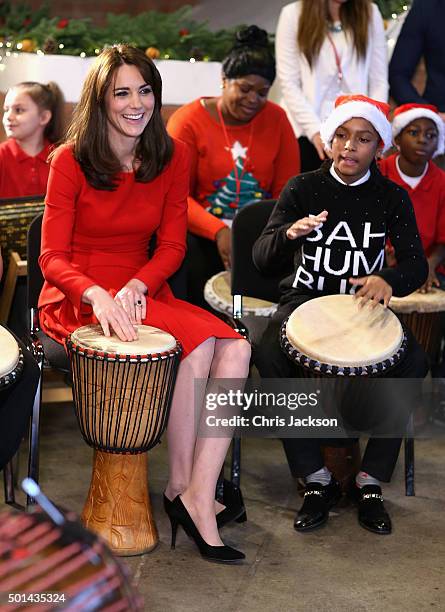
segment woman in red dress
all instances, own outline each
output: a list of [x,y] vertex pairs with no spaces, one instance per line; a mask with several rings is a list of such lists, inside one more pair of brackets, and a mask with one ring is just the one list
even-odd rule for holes
[[[65,144],[58,149],[52,158],[43,224],[40,263],[45,279],[39,303],[41,324],[45,332],[59,342],[80,326],[98,321],[107,337],[113,330],[122,341],[137,339],[133,324],[144,323],[169,332],[181,342],[184,351],[177,378],[168,426],[169,480],[165,493],[165,506],[174,527],[179,521],[194,538],[203,556],[211,560],[232,561],[242,559],[244,554],[222,544],[217,530],[214,495],[216,483],[230,440],[226,438],[196,438],[194,406],[201,398],[194,398],[194,378],[243,378],[247,375],[250,353],[249,344],[223,322],[195,306],[174,298],[166,281],[179,268],[185,253],[189,175],[189,158],[186,145],[169,138],[161,119],[161,78],[155,66],[141,51],[126,45],[120,45],[103,51],[89,72]],[[156,232],[156,249],[151,259],[147,255],[150,238]]]

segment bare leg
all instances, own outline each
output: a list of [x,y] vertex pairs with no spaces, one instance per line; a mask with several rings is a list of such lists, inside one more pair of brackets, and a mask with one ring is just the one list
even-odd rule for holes
[[[170,413],[167,431],[169,462],[169,479],[165,494],[171,500],[186,489],[190,482],[192,473],[196,440],[195,390],[194,378],[201,378],[206,379],[209,375],[215,348],[215,338],[210,338],[200,345],[181,362],[178,372]],[[204,397],[196,399],[202,403]]]
[[[196,439],[193,468],[189,485],[182,495],[182,499],[204,540],[209,544],[215,546],[222,545],[216,523],[214,500],[216,483],[232,438],[203,438]],[[216,340],[213,360],[210,369],[210,373],[213,378],[242,379],[246,378],[248,373],[250,357],[250,346],[246,340],[222,340]]]

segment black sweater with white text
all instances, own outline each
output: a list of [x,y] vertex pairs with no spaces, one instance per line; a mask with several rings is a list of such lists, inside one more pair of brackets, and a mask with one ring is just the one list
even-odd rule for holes
[[[347,281],[351,277],[359,277],[374,274],[381,276],[392,288],[394,296],[402,297],[420,288],[427,278],[428,267],[418,232],[413,208],[408,195],[404,189],[381,175],[375,164],[371,165],[371,177],[365,182],[356,186],[343,185],[331,175],[329,169],[331,163],[327,162],[318,170],[293,177],[283,190],[266,227],[254,245],[253,256],[255,264],[262,273],[278,275],[283,266],[283,261],[294,254],[295,272],[281,283],[280,287],[283,293],[282,301],[288,301],[300,295],[322,295],[354,292],[355,288]],[[306,236],[293,240],[287,238],[286,231],[296,220],[312,215],[317,215],[325,209],[329,215],[323,225]],[[385,267],[385,243],[388,237],[395,249],[397,266],[393,268]]]

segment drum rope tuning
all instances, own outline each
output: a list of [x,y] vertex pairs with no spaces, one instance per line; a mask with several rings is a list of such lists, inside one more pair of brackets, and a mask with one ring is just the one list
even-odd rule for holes
[[[148,451],[158,443],[168,421],[170,402],[178,363],[178,359],[167,359],[167,354],[139,355],[120,355],[93,350],[87,350],[74,345],[69,339],[67,345],[71,355],[73,376],[73,389],[77,418],[83,438],[92,447],[106,452],[123,454],[127,453],[136,454]],[[179,355],[180,348],[176,347],[172,354]],[[158,406],[166,406],[167,410],[160,410]],[[85,357],[88,361],[88,367],[85,367]],[[92,406],[98,407],[93,411]]]
[[66,342],[72,368],[75,411],[82,435],[87,444],[95,449],[90,487],[81,518],[85,526],[100,534],[108,543],[114,553],[121,555],[139,555],[153,550],[159,539],[152,511],[148,488],[147,451],[158,443],[167,424],[182,347],[172,335],[150,326],[137,325],[138,340],[125,343],[116,337],[106,338],[99,325],[87,325],[73,332]]

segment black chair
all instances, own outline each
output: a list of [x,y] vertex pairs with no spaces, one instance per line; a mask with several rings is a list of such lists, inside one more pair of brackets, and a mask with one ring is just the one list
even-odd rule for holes
[[[70,363],[64,347],[55,341],[40,330],[38,307],[38,302],[44,279],[38,261],[40,254],[43,212],[32,221],[28,231],[27,251],[28,257],[27,298],[29,318],[29,344],[38,361],[41,372],[40,380],[33,407],[30,429],[29,442],[29,455],[28,476],[39,482],[39,434],[42,384],[42,372],[44,368],[52,368],[70,376]],[[186,299],[186,276],[185,263],[169,278],[169,284],[175,296],[180,299]],[[5,502],[11,505],[16,505],[14,491],[14,477],[11,462],[5,469]],[[149,247],[149,252],[153,252],[155,245],[155,238],[153,238]],[[27,508],[35,502],[28,496],[27,501]]]
[[[255,364],[255,348],[259,343],[268,323],[268,319],[243,315],[242,304],[243,295],[275,302],[279,302],[279,282],[293,271],[293,261],[283,261],[283,270],[279,276],[265,276],[260,273],[253,262],[252,255],[253,244],[259,236],[266,225],[275,204],[275,200],[265,200],[247,206],[241,209],[233,220],[232,229],[232,260],[231,283],[234,319],[238,323],[239,329],[244,329],[252,344],[252,363]],[[407,428],[407,435],[404,442],[405,466],[405,492],[407,496],[415,496],[414,481],[414,454],[413,417],[411,417]],[[232,471],[238,484],[241,470],[241,460],[240,441],[235,439],[232,460]]]

